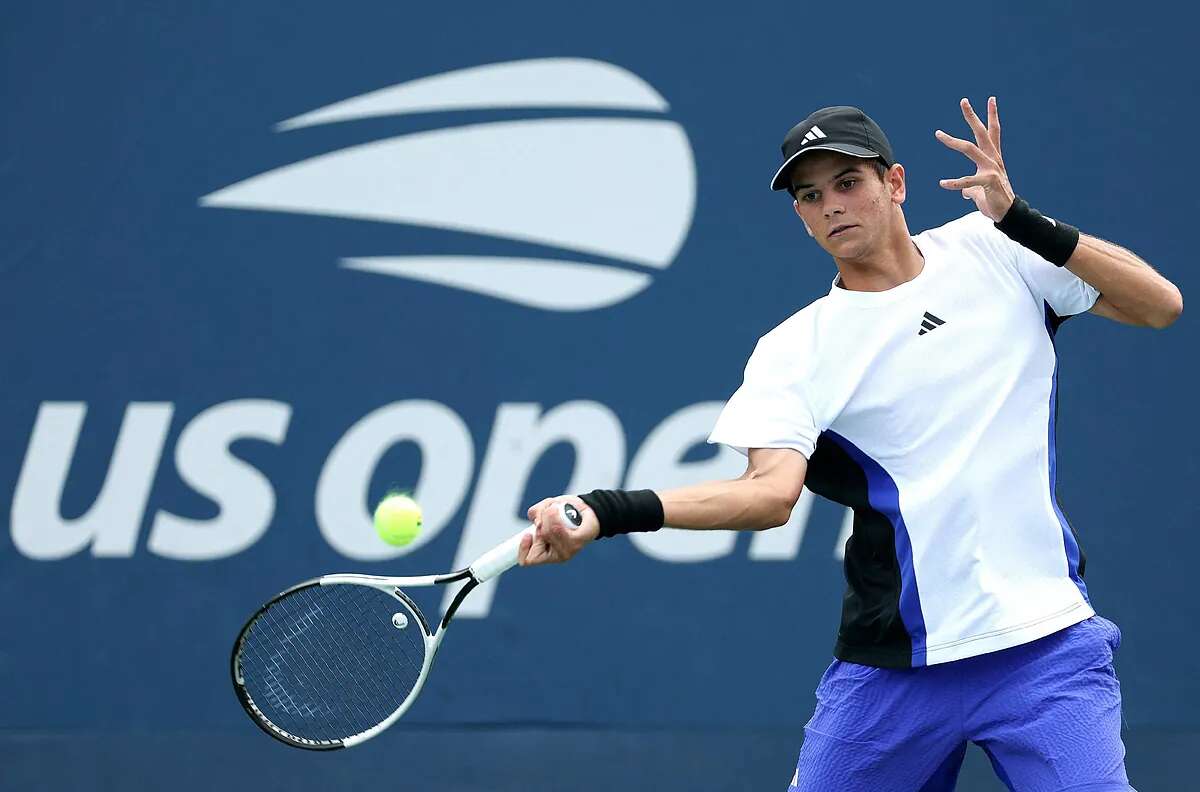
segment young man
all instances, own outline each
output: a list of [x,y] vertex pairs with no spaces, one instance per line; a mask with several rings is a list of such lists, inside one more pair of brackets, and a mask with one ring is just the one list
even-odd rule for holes
[[[823,676],[792,784],[792,790],[952,790],[968,740],[982,746],[1008,788],[1026,790],[1129,790],[1120,735],[1120,692],[1111,661],[1120,631],[1092,611],[1083,580],[1085,559],[1055,496],[1056,330],[1069,316],[1087,311],[1129,324],[1165,329],[1183,310],[1179,290],[1132,253],[1039,214],[1013,193],[1001,154],[999,120],[993,97],[986,127],[965,98],[960,104],[975,143],[936,131],[938,140],[974,161],[976,174],[940,182],[974,202],[979,211],[912,238],[904,218],[905,176],[880,128],[856,107],[817,110],[788,133],[772,189],[788,189],[806,230],[834,260],[838,270],[830,291],[761,338],[745,370],[744,383],[727,403],[709,439],[748,454],[748,467],[740,479],[663,491],[602,491],[543,500],[528,511],[537,533],[522,543],[519,560],[526,565],[568,560],[594,538],[662,527],[755,530],[784,524],[803,487],[854,509],[854,527],[844,555],[847,587],[834,661]],[[551,504],[571,502],[584,514],[580,527],[563,525]]]

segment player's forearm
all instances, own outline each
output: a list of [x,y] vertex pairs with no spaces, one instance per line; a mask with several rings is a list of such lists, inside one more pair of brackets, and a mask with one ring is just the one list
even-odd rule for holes
[[1161,329],[1173,323],[1183,311],[1183,301],[1179,289],[1138,256],[1119,246],[1085,234],[1080,234],[1079,242],[1065,266],[1083,280],[1097,289],[1124,314],[1149,326]]
[[663,506],[664,524],[669,527],[700,530],[713,529],[760,530],[782,525],[789,519],[793,503],[762,481],[753,478],[728,481],[717,481],[657,492]]

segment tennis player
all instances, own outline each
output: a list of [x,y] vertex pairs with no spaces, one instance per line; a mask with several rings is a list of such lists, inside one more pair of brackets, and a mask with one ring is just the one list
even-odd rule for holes
[[[906,175],[879,126],[856,107],[829,107],[817,111],[787,133],[771,189],[788,191],[806,231],[833,259],[838,271],[829,291],[762,337],[709,438],[748,455],[741,478],[658,492],[609,490],[543,500],[528,511],[537,531],[519,548],[522,565],[566,561],[596,538],[661,528],[761,530],[786,523],[803,487],[854,510],[853,532],[845,547],[846,589],[834,660],[820,681],[790,791],[953,790],[968,741],[983,747],[1001,781],[1014,790],[1130,791],[1120,733],[1120,692],[1112,661],[1121,636],[1116,626],[1094,613],[1084,581],[1085,556],[1056,496],[1057,330],[1066,319],[1085,311],[1134,326],[1166,328],[1183,312],[1180,291],[1134,254],[1041,214],[1013,192],[1003,159],[997,106],[991,98],[985,125],[965,98],[960,105],[975,142],[936,131],[936,139],[974,162],[976,174],[939,182],[972,201],[979,211],[911,237],[905,219]],[[552,504],[570,501],[585,513],[579,529],[563,525]]]

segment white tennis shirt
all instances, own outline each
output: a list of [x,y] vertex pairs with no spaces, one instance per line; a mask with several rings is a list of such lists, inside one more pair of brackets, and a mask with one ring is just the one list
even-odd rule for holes
[[969,657],[1032,641],[1094,615],[1082,580],[1083,556],[1055,495],[1056,329],[1065,318],[1090,309],[1100,293],[1066,269],[1055,266],[1004,236],[979,212],[912,237],[925,262],[915,279],[881,292],[850,291],[838,285],[761,338],[746,367],[744,382],[725,406],[708,440],[745,452],[749,448],[793,448],[810,460],[805,483],[814,493],[854,508],[854,527],[845,554],[847,586],[835,655],[845,660],[886,667],[923,666]]

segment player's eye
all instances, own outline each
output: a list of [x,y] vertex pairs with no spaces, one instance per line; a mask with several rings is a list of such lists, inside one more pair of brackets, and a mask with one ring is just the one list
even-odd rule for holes
[[853,185],[857,183],[857,179],[845,179],[841,181],[840,186],[845,190],[849,190]]
[[810,202],[815,201],[817,194],[814,190],[801,195],[800,200],[803,202]]

